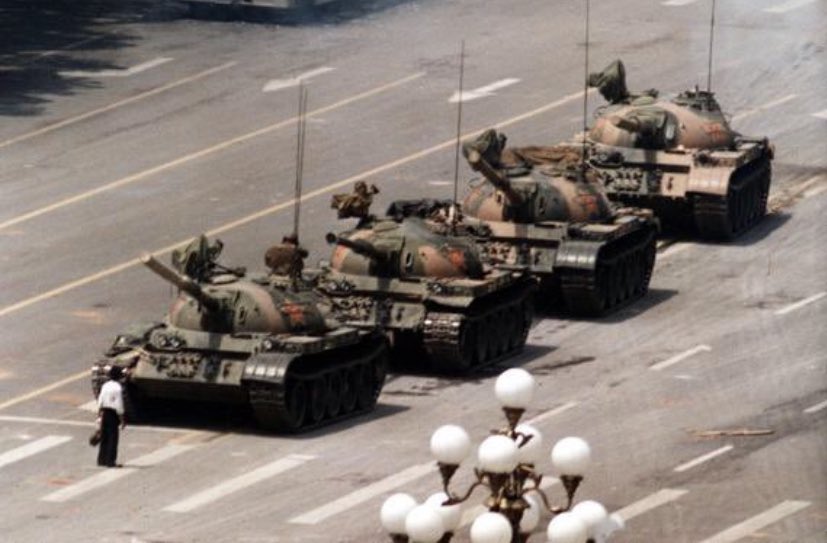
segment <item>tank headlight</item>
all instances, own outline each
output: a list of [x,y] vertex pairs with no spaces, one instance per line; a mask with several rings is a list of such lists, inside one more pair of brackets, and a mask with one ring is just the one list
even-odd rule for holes
[[268,351],[272,350],[274,346],[273,342],[269,339],[265,339],[262,343],[262,348],[263,350]]

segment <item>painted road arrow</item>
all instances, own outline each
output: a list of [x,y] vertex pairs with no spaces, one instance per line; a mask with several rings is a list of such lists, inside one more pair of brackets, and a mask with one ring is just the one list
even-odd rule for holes
[[172,58],[164,57],[160,57],[155,59],[148,61],[126,69],[114,69],[82,71],[61,71],[60,74],[65,77],[88,77],[92,78],[111,77],[126,77],[134,75],[158,66],[173,60]]

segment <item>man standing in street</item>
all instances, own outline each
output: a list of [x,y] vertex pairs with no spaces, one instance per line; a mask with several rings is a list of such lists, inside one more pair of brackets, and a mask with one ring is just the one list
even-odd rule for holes
[[109,380],[102,386],[97,400],[101,435],[97,462],[98,466],[117,467],[117,453],[119,437],[119,428],[125,428],[123,393],[122,385],[118,382],[122,376],[122,369],[117,366],[112,366],[109,372]]

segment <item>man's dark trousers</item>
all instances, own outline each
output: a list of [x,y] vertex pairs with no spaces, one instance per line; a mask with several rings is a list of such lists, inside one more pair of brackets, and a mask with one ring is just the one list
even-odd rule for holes
[[119,435],[119,428],[120,420],[118,414],[114,409],[105,408],[101,410],[101,438],[97,462],[101,466],[113,467],[116,465]]

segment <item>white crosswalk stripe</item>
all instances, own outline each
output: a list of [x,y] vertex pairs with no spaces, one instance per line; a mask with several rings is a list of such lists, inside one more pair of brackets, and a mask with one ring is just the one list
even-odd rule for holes
[[51,502],[64,502],[117,481],[135,472],[140,468],[148,467],[158,464],[193,448],[195,445],[183,445],[171,444],[128,462],[125,467],[118,469],[108,469],[45,496],[41,500]]
[[651,510],[676,500],[685,495],[689,491],[681,489],[662,489],[615,512],[624,522],[626,522]]
[[731,527],[701,542],[702,543],[732,543],[754,534],[763,528],[797,512],[811,505],[811,502],[787,500],[781,503],[776,506],[745,521]]
[[260,467],[254,470],[201,491],[190,497],[166,507],[165,511],[180,513],[188,512],[218,500],[271,477],[300,466],[316,457],[312,456],[293,454]]
[[428,463],[412,466],[386,478],[346,495],[341,498],[289,520],[290,523],[312,525],[359,505],[373,498],[402,486],[427,474],[436,474],[435,462]]
[[69,436],[62,436],[50,435],[0,454],[0,468],[19,461],[70,441],[73,438]]
[[775,14],[785,13],[799,8],[814,2],[816,0],[788,0],[788,1],[778,5],[764,9],[763,11],[769,13],[777,13]]

